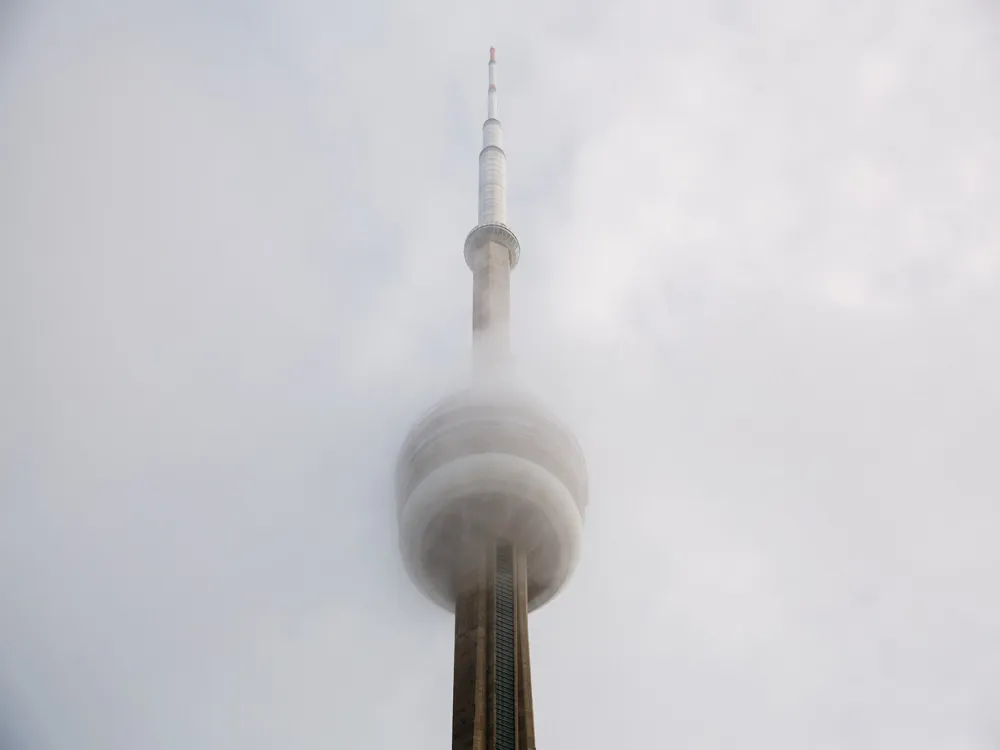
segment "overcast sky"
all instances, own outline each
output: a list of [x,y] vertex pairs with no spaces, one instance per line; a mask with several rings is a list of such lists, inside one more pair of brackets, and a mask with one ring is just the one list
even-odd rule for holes
[[254,1],[58,3],[5,0],[0,23],[0,747],[19,750],[442,749],[450,742],[452,620],[413,590],[398,558],[392,487],[394,453],[415,415],[468,378],[472,287],[461,244],[476,220],[477,157],[485,113],[488,46],[496,45],[509,166],[509,217],[523,248],[513,285],[512,339],[523,374],[576,431],[588,457],[592,485],[582,562],[566,590],[531,619],[539,750],[645,747],[699,750],[997,750],[1000,737],[1000,9],[990,0],[688,2],[516,0],[495,3]]

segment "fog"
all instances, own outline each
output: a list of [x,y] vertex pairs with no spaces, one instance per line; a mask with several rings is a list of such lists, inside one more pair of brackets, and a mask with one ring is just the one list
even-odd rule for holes
[[586,455],[591,482],[581,562],[567,588],[530,619],[536,730],[541,750],[625,747],[987,750],[1000,744],[1000,508],[1000,51],[1000,18],[993,3],[958,0],[668,3],[507,2],[494,8],[440,2],[367,6],[290,0],[280,3],[6,3],[0,10],[0,746],[21,750],[446,747],[450,731],[452,622],[413,588],[398,557],[393,479],[396,452],[414,418],[470,378],[471,278],[461,246],[473,224],[489,45],[498,49],[511,222],[523,249],[512,283],[511,343],[519,374],[574,429]]

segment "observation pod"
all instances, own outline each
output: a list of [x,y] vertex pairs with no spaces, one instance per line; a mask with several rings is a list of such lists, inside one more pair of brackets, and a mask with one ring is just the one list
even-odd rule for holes
[[574,436],[561,422],[531,398],[516,391],[480,388],[461,392],[441,401],[419,420],[405,440],[397,461],[396,490],[400,548],[406,569],[416,586],[432,601],[451,611],[464,578],[474,571],[478,552],[499,539],[512,544],[526,556],[528,609],[533,610],[550,600],[563,586],[575,568],[579,556],[584,513],[587,503],[587,477],[584,456]]

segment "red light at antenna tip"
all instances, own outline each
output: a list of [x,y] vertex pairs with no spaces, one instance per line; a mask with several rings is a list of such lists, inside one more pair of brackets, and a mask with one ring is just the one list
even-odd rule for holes
[[490,60],[491,62],[495,62],[496,58],[496,51],[494,47],[490,47]]

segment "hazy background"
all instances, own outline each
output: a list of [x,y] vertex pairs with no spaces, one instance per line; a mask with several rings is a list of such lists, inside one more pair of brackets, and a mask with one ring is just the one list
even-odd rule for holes
[[496,44],[509,166],[509,213],[524,250],[513,280],[513,339],[523,370],[580,435],[593,477],[583,560],[568,589],[531,620],[539,749],[682,748],[996,750],[1000,739],[1000,11],[992,0],[688,2],[507,0],[501,3],[168,2],[44,3],[4,0],[0,23],[0,747],[18,750],[173,750],[449,747],[452,621],[413,591],[397,557],[391,475],[395,452],[412,418],[468,375],[472,283],[460,249],[476,218],[477,156],[485,113],[488,46]]

